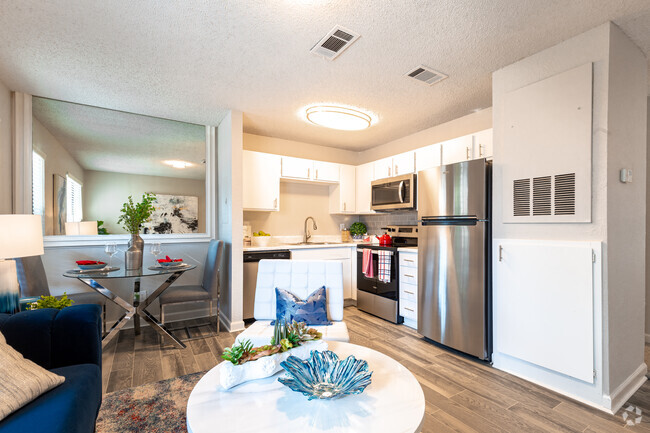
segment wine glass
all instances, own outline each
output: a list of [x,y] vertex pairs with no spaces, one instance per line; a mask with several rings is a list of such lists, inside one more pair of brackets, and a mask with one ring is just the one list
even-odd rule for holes
[[109,242],[105,244],[105,253],[110,256],[109,257],[109,268],[111,267],[112,259],[112,258],[117,252],[117,243],[115,242]]
[[158,263],[157,258],[160,253],[161,255],[162,250],[161,249],[161,243],[159,242],[155,242],[151,244],[150,249],[151,254],[153,254],[155,258],[155,264],[157,267]]

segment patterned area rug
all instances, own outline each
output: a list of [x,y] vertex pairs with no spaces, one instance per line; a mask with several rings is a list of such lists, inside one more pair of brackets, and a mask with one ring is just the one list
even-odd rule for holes
[[206,372],[199,372],[175,378],[110,393],[104,396],[103,401],[96,424],[96,433],[134,433],[138,432],[157,433],[186,433],[186,407],[189,396],[193,388]]

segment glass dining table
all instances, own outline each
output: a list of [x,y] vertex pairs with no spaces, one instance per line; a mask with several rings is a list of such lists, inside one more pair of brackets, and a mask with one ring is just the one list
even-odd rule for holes
[[[154,330],[164,338],[168,336],[178,348],[186,348],[185,344],[179,339],[159,320],[145,309],[184,273],[197,267],[194,265],[184,264],[176,267],[153,266],[134,270],[128,270],[117,268],[105,268],[98,270],[85,270],[75,269],[66,271],[63,276],[70,278],[76,278],[126,311],[103,338],[102,347],[118,334],[119,330],[130,320],[134,318],[134,327],[137,335],[139,331],[139,322],[136,318],[140,317],[150,324]],[[134,279],[133,292],[133,304],[131,304],[103,285],[97,280],[116,280],[129,278]],[[140,299],[140,287],[142,278],[162,276],[160,275],[168,275],[168,277],[162,284],[143,300]]]

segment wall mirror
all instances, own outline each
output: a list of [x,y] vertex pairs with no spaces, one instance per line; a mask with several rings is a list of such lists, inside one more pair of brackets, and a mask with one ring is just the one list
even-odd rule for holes
[[204,234],[210,229],[206,225],[209,209],[209,158],[205,126],[146,116],[38,97],[32,97],[32,213],[43,215],[45,236],[122,235],[128,233],[118,222],[121,208],[130,195],[138,202],[146,191],[156,194],[155,211],[150,221],[144,225],[142,233],[162,236]]

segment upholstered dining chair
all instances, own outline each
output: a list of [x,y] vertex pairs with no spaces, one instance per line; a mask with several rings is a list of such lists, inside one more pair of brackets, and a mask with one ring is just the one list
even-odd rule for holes
[[[224,241],[220,240],[211,240],[209,244],[204,267],[203,278],[200,285],[174,285],[165,290],[158,298],[161,310],[161,322],[165,325],[165,308],[170,305],[187,303],[206,302],[209,304],[209,312],[210,320],[214,315],[213,308],[214,298],[216,298],[216,324],[217,334],[219,331],[219,300],[220,292],[219,282],[223,259]],[[189,337],[191,337],[188,327],[184,327]]]
[[[38,297],[51,295],[47,278],[41,256],[29,256],[31,257],[15,258],[17,273],[19,284],[21,297]],[[102,313],[103,333],[106,334],[106,304],[107,298],[96,292],[81,292],[79,293],[68,294],[68,298],[72,299],[75,304],[93,304],[102,306]]]
[[325,341],[336,341],[349,342],[349,336],[346,324],[343,320],[344,297],[343,292],[343,267],[341,261],[329,260],[262,260],[259,262],[254,303],[254,315],[255,321],[236,337],[236,342],[240,343],[246,340],[250,340],[254,347],[269,344],[273,335],[274,327],[271,322],[276,319],[276,288],[285,289],[303,300],[315,290],[324,286],[326,290],[327,304],[327,317],[333,324],[308,326],[321,332]]

